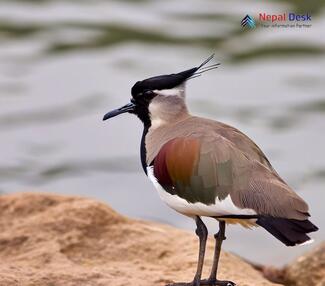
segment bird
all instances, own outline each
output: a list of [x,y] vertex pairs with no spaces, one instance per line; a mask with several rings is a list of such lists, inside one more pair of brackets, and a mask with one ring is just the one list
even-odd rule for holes
[[[206,65],[214,58],[213,54],[200,65],[180,72],[151,77],[135,83],[131,89],[131,98],[129,103],[104,115],[103,121],[124,113],[129,113],[137,116],[143,124],[143,129],[140,148],[141,167],[156,189],[160,197],[167,205],[181,214],[194,219],[196,226],[195,232],[199,239],[199,256],[195,275],[191,282],[179,282],[168,284],[168,286],[196,286],[205,285],[234,286],[235,282],[217,279],[217,274],[222,243],[226,239],[225,232],[226,224],[237,224],[247,227],[261,227],[288,247],[313,242],[308,234],[319,229],[309,219],[309,206],[278,174],[260,148],[247,136],[236,128],[221,122],[192,115],[189,111],[186,102],[186,82],[220,66],[220,63]],[[207,279],[202,279],[202,275],[208,231],[201,217],[215,218],[219,225],[219,231],[214,235],[215,246],[211,273]]]

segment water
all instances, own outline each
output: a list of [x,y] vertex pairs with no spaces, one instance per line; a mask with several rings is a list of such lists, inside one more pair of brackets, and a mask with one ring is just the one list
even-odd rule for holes
[[[271,1],[264,3],[249,0],[244,7],[240,1],[193,1],[142,1],[11,1],[0,1],[0,151],[0,192],[38,191],[87,196],[103,200],[122,213],[134,217],[164,222],[183,228],[195,229],[193,222],[171,210],[163,204],[142,171],[139,158],[139,145],[142,129],[141,123],[129,114],[105,123],[101,121],[104,113],[127,102],[130,96],[130,87],[138,80],[155,75],[179,71],[196,65],[213,52],[222,67],[188,83],[188,103],[192,112],[234,125],[250,136],[265,152],[274,166],[286,181],[309,202],[314,222],[322,229],[312,236],[319,242],[324,239],[325,224],[323,211],[325,174],[324,148],[325,144],[325,75],[324,1]],[[279,265],[306,251],[308,247],[285,248],[263,230],[250,231],[231,226],[228,230],[225,248],[253,261]],[[294,11],[312,14],[312,29],[269,29],[243,30],[238,23],[248,13],[255,15],[262,11],[276,13]],[[213,220],[207,220],[211,231],[216,231],[217,225]]]

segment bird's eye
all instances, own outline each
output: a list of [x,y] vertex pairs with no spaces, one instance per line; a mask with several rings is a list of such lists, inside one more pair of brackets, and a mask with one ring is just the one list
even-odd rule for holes
[[154,92],[152,90],[148,90],[144,92],[145,97],[146,96],[150,96],[150,97],[154,95]]
[[136,102],[134,98],[133,98],[129,101],[134,104],[136,103]]

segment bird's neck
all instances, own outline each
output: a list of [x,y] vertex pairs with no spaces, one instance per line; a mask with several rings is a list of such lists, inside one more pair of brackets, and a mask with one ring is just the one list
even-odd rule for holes
[[147,152],[146,139],[148,135],[157,132],[163,131],[170,126],[175,124],[188,118],[191,117],[185,105],[184,107],[178,110],[180,111],[176,113],[165,112],[161,111],[158,116],[156,113],[155,116],[150,116],[150,121],[146,123],[144,121],[144,127],[140,147],[140,153],[142,168],[147,175]]
[[155,117],[151,119],[151,124],[149,129],[152,131],[156,129],[176,123],[185,119],[189,117],[190,116],[188,112],[187,111],[176,115],[172,115],[167,113],[163,116]]
[[173,124],[186,118],[190,116],[186,105],[182,98],[177,102],[161,101],[156,102],[152,102],[149,107],[150,121],[150,129],[151,131],[161,127]]

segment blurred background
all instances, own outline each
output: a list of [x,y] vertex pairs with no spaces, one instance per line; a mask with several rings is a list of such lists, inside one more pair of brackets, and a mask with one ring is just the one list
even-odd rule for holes
[[[235,126],[251,137],[265,152],[273,165],[286,181],[310,204],[312,219],[321,229],[313,235],[317,243],[324,239],[325,165],[324,151],[325,141],[325,1],[316,0],[257,1],[222,0],[179,1],[173,0],[156,1],[8,0],[1,0],[0,5],[0,188],[1,194],[22,191],[41,191],[92,197],[102,200],[125,215],[162,222],[186,229],[194,229],[194,223],[165,206],[141,169],[139,151],[142,126],[131,114],[104,123],[101,118],[106,112],[127,102],[130,97],[130,88],[136,81],[155,75],[176,72],[198,65],[212,53],[216,53],[215,61],[223,63],[220,68],[188,82],[188,105],[193,113],[219,120]],[[229,226],[225,248],[253,261],[281,266],[310,247],[286,248],[263,230],[250,231],[234,226]],[[243,29],[240,25],[241,20],[247,13],[256,19],[259,12],[271,14],[289,12],[308,13],[312,15],[312,28],[269,28]],[[217,223],[208,219],[210,230],[217,232]]]

